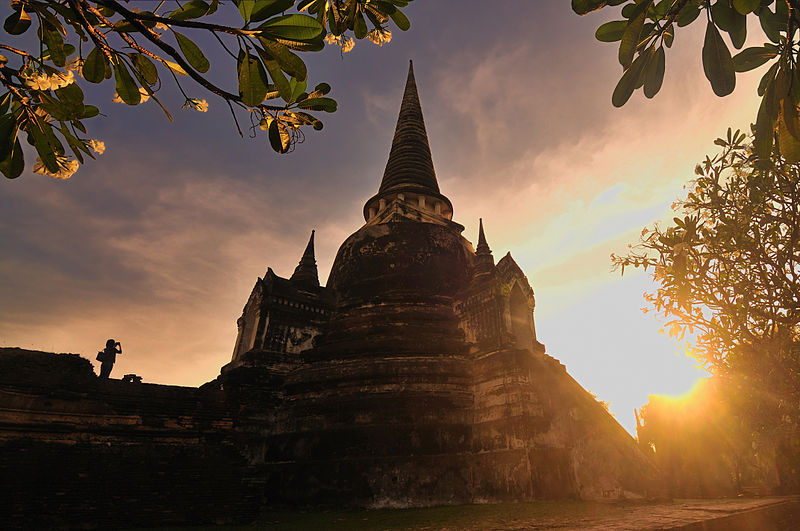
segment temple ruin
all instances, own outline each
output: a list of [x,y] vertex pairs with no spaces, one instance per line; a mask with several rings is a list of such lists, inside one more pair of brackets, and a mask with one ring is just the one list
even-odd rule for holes
[[314,255],[314,233],[293,275],[285,280],[270,269],[257,282],[238,322],[239,331],[231,363],[222,368],[220,385],[263,390],[267,381],[273,410],[247,451],[252,462],[263,468],[281,502],[352,504],[370,507],[401,507],[489,501],[574,497],[585,499],[644,495],[651,468],[630,437],[606,411],[573,380],[537,339],[534,323],[535,297],[525,274],[508,253],[495,264],[481,221],[476,248],[462,234],[464,227],[453,220],[453,205],[438,187],[413,71],[410,67],[390,154],[378,192],[364,203],[364,225],[341,244],[325,287],[320,286]]
[[527,278],[509,253],[496,262],[481,224],[475,248],[462,234],[464,227],[453,220],[453,205],[438,187],[413,71],[410,67],[390,154],[378,192],[364,203],[364,225],[342,243],[325,286],[319,284],[313,233],[294,273],[286,279],[269,268],[256,282],[240,316],[232,359],[214,380],[198,388],[97,380],[86,358],[0,348],[0,463],[10,494],[2,499],[4,522],[12,527],[104,526],[251,521],[266,507],[403,507],[563,498],[597,499],[641,497],[651,494],[655,470],[631,437],[587,391],[571,378],[561,363],[546,353],[534,327],[535,297]]

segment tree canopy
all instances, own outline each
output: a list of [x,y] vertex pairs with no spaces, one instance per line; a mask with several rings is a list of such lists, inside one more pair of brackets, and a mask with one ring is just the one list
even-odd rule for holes
[[694,337],[696,356],[710,368],[725,369],[765,347],[796,358],[793,348],[800,330],[800,165],[788,162],[775,150],[768,166],[756,167],[747,135],[729,129],[726,138],[719,138],[714,142],[722,148],[721,152],[697,165],[687,198],[673,205],[678,215],[667,227],[656,226],[644,229],[637,246],[624,256],[612,256],[613,261],[622,271],[629,266],[651,268],[659,289],[646,297],[654,308],[670,319],[667,323],[671,335],[681,338],[688,332]]
[[[798,67],[798,29],[800,25],[800,3],[793,0],[571,0],[572,10],[581,15],[603,8],[621,6],[621,19],[602,24],[596,31],[596,39],[606,42],[619,42],[618,59],[624,71],[612,95],[612,103],[618,107],[624,105],[635,91],[641,88],[648,99],[659,93],[665,74],[666,50],[672,46],[678,29],[697,23],[706,25],[701,55],[704,72],[716,96],[725,96],[733,92],[736,84],[736,74],[749,71],[766,64],[770,65],[758,85],[758,95],[762,97],[755,121],[754,154],[768,166],[773,144],[777,145],[784,158],[790,162],[800,161],[800,71]],[[756,19],[767,42],[762,45],[743,49],[747,37],[748,21]],[[734,48],[741,51],[733,55],[723,34]]]
[[651,306],[664,317],[669,334],[681,340],[688,334],[691,354],[716,375],[744,382],[735,394],[740,399],[735,409],[753,431],[775,430],[792,434],[786,440],[800,446],[800,163],[791,163],[775,149],[768,160],[756,162],[750,136],[729,129],[726,136],[715,141],[722,151],[697,165],[687,198],[672,205],[678,215],[665,227],[657,225],[643,230],[638,243],[624,256],[612,255],[612,260],[621,271],[631,266],[650,270],[657,285],[656,291],[645,295]]
[[[307,67],[297,52],[321,51],[326,44],[340,45],[343,53],[351,50],[356,39],[367,38],[379,46],[391,40],[391,25],[406,31],[411,25],[401,10],[412,0],[236,0],[227,6],[216,0],[141,3],[124,0],[11,0],[12,11],[3,24],[5,42],[0,43],[0,82],[5,91],[0,97],[0,170],[7,179],[20,176],[26,165],[20,140],[24,140],[34,147],[38,156],[33,172],[58,178],[69,178],[85,160],[103,152],[105,144],[90,136],[83,122],[101,114],[100,107],[85,101],[81,83],[107,84],[115,89],[114,101],[135,106],[150,100],[161,107],[170,122],[173,118],[156,94],[172,81],[185,100],[183,107],[205,112],[209,105],[205,97],[217,96],[229,107],[241,135],[236,113],[247,117],[253,134],[264,129],[273,151],[286,154],[303,138],[303,128],[322,129],[323,125],[315,112],[335,112],[337,101],[327,96],[332,87],[322,82],[309,89]],[[207,45],[197,45],[198,36],[211,36],[229,58],[234,89],[220,86],[207,75],[211,67]],[[240,27],[219,23],[218,11],[236,9],[243,23]]]

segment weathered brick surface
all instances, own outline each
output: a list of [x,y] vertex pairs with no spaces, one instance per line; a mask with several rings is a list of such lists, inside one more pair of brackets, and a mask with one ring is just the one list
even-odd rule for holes
[[222,392],[181,387],[125,383],[118,380],[97,380],[88,361],[76,355],[54,354],[5,348],[0,349],[0,450],[0,472],[4,493],[0,500],[0,527],[24,529],[137,526],[226,521],[249,521],[257,515],[258,502],[247,482],[249,464],[237,451],[231,411]]

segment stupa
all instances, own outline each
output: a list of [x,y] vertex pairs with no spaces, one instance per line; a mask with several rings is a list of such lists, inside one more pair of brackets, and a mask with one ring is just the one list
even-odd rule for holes
[[341,244],[325,287],[318,282],[313,232],[299,264],[289,279],[278,276],[271,268],[256,283],[241,316],[232,360],[211,385],[219,385],[240,407],[236,423],[239,449],[247,458],[267,504],[353,505],[371,507],[404,507],[493,501],[568,498],[590,499],[647,496],[655,470],[627,432],[566,371],[537,338],[534,322],[535,297],[527,278],[509,252],[495,264],[481,221],[476,248],[462,234],[464,227],[453,220],[453,203],[439,190],[413,71],[410,67],[389,158],[377,193],[364,203],[364,225]]

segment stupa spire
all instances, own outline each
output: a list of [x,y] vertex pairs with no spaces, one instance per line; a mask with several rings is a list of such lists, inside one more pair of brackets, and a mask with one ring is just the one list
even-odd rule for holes
[[[367,221],[393,199],[415,199],[423,207],[432,207],[436,213],[448,220],[452,219],[452,205],[448,198],[440,193],[427,136],[413,69],[413,62],[410,61],[407,79],[388,160],[384,172],[378,193],[364,205],[364,216]],[[424,196],[423,200],[417,198]]]
[[475,272],[476,275],[489,274],[494,271],[494,261],[492,253],[487,243],[482,222],[482,218],[479,218],[479,230],[478,243],[476,247],[476,252],[477,260]]
[[310,238],[298,265],[289,280],[300,287],[312,288],[313,287],[319,287],[318,273],[316,263],[314,249],[314,237],[315,231],[312,229]]
[[480,255],[485,254],[491,255],[491,251],[486,241],[482,220],[482,218],[479,218],[479,234],[478,243],[476,249],[476,254]]
[[390,153],[379,190],[379,193],[395,188],[411,185],[417,187],[421,187],[438,193],[439,189],[434,168],[413,70],[413,62],[410,61],[407,80],[391,148]]

